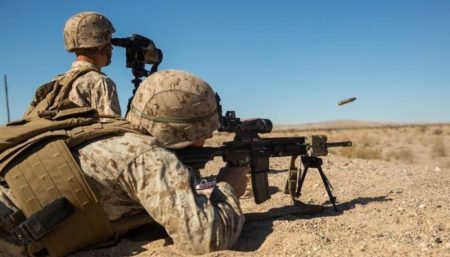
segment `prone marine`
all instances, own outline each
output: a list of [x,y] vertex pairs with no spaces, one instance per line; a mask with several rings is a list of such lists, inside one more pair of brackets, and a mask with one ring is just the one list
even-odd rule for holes
[[171,150],[192,146],[201,146],[220,125],[215,94],[207,82],[190,73],[176,70],[166,70],[154,73],[145,79],[137,91],[125,120],[119,118],[101,122],[96,110],[89,107],[82,107],[44,112],[37,116],[0,128],[0,174],[3,179],[0,191],[0,253],[13,256],[24,256],[39,252],[58,257],[63,256],[113,240],[133,228],[152,222],[162,225],[177,247],[186,253],[199,254],[230,248],[237,242],[245,220],[238,198],[244,194],[247,183],[246,175],[249,171],[248,167],[222,168],[219,172],[217,184],[210,192],[196,191],[193,171],[180,162]]

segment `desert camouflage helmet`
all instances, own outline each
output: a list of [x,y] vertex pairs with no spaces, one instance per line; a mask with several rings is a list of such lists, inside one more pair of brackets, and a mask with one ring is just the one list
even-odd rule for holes
[[64,28],[64,36],[65,48],[69,53],[81,48],[89,48],[101,46],[110,43],[112,35],[115,31],[115,30],[112,24],[106,17],[99,13],[93,12],[81,12],[68,19]]
[[170,148],[181,148],[190,145],[198,140],[206,138],[210,136],[212,132],[219,128],[219,119],[215,94],[210,86],[200,78],[187,72],[176,70],[167,70],[154,73],[141,83],[132,101],[129,113],[126,118],[133,124],[144,129],[149,133],[157,138],[161,145]]

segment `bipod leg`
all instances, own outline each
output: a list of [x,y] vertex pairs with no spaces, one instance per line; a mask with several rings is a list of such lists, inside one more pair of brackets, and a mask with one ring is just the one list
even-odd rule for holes
[[301,156],[301,158],[302,162],[305,167],[305,169],[301,177],[297,191],[297,197],[301,196],[300,195],[301,188],[307,171],[309,167],[318,169],[320,175],[328,195],[330,201],[333,206],[334,210],[337,212],[338,210],[336,204],[336,199],[331,192],[332,186],[331,184],[324,173],[321,166],[323,162],[322,159],[314,156]]
[[[302,186],[304,182],[304,180],[306,176],[307,172],[309,168],[309,166],[304,163],[303,163],[304,167],[304,169],[299,178],[297,188],[296,195],[297,199],[299,196],[300,198]],[[303,161],[303,157],[302,156],[302,161]]]
[[331,191],[332,187],[333,188],[331,184],[324,173],[321,167],[321,165],[318,166],[319,173],[321,177],[326,190],[329,197],[329,199],[332,204],[335,211],[338,212],[338,210],[336,204],[336,197],[334,197]]

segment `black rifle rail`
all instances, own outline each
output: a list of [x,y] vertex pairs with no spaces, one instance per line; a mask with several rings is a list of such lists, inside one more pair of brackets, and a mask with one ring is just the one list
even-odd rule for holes
[[[305,137],[256,138],[252,141],[243,141],[237,140],[225,142],[219,147],[193,147],[177,150],[176,155],[182,163],[195,169],[203,169],[208,161],[210,161],[217,157],[221,156],[223,161],[232,167],[250,165],[255,202],[259,204],[269,199],[270,197],[267,174],[269,167],[269,159],[273,157],[285,157],[290,156],[294,159],[301,155],[304,166],[308,160],[315,160],[308,163],[320,164],[307,167],[318,168],[330,198],[330,200],[335,208],[335,199],[329,190],[330,184],[323,173],[321,166],[321,159],[317,156],[324,156],[328,154],[328,148],[333,147],[347,147],[352,145],[351,141],[335,142],[326,142],[327,136],[317,135],[312,137],[312,143],[307,143]],[[302,183],[306,174],[306,169],[297,184]],[[296,192],[297,198],[300,194],[299,190]],[[297,175],[294,179],[297,180]]]
[[287,137],[285,138],[264,138],[257,141],[249,142],[238,142],[234,141],[224,142],[224,145],[219,147],[194,147],[177,150],[176,153],[180,161],[193,168],[200,169],[204,168],[207,162],[213,160],[215,157],[222,156],[224,162],[231,162],[235,166],[244,166],[250,164],[251,158],[268,157],[277,157],[297,155],[302,155],[306,154],[309,148],[309,145],[305,144],[305,137]]

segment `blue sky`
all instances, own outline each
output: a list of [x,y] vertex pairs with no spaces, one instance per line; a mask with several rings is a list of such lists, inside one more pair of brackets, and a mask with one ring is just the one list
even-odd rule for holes
[[[159,69],[179,69],[191,72],[203,78],[221,95],[224,110],[234,110],[243,118],[261,117],[270,119],[277,124],[295,124],[345,119],[371,121],[413,123],[450,122],[450,1],[382,0],[301,1],[297,0],[212,1],[200,0],[192,1],[174,0],[94,1],[90,0],[64,1],[41,0],[37,1],[0,0],[0,13],[0,124],[7,123],[3,76],[8,75],[11,120],[19,119],[30,102],[37,87],[68,69],[75,56],[64,51],[62,31],[65,21],[72,15],[81,11],[98,11],[107,16],[117,29],[113,37],[126,37],[136,33],[152,38],[165,55]],[[123,113],[132,91],[132,72],[125,67],[125,50],[115,47],[111,65],[103,69],[117,84]],[[336,102],[349,97],[358,97],[355,102],[339,107]]]

